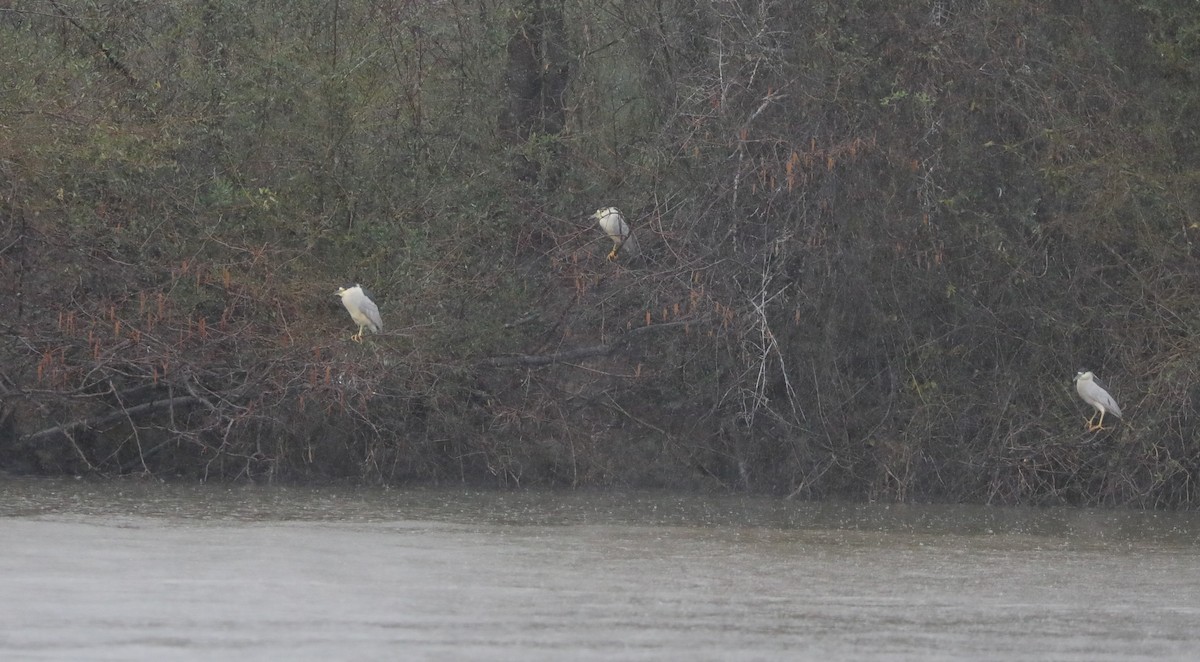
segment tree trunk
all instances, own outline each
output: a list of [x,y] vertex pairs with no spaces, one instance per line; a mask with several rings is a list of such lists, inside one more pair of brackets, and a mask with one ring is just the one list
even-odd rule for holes
[[502,137],[517,152],[512,164],[516,176],[522,181],[543,184],[552,189],[554,185],[554,178],[543,179],[543,173],[557,172],[557,168],[549,167],[557,160],[558,150],[549,142],[539,146],[536,141],[560,134],[565,124],[565,97],[569,68],[565,45],[565,27],[561,0],[528,0],[517,14],[507,48],[507,62],[504,80],[504,93],[508,101],[499,121]]

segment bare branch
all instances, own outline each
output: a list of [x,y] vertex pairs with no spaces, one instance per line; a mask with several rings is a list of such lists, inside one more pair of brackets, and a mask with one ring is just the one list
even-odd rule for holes
[[532,366],[539,366],[568,361],[610,355],[632,338],[650,331],[659,331],[675,327],[707,323],[711,318],[702,318],[695,320],[681,320],[631,329],[610,342],[543,355],[523,355],[492,357],[483,360],[479,364],[496,367],[517,365]]
[[117,59],[110,49],[101,41],[99,37],[90,31],[72,16],[68,15],[57,0],[51,0],[52,5],[60,16],[82,32],[89,40],[95,44],[110,65],[119,72],[132,84],[136,86],[140,83],[124,63]]
[[176,397],[148,402],[101,416],[87,418],[41,430],[25,437],[22,441],[26,444],[39,443],[60,436],[69,438],[74,433],[82,430],[101,427],[127,417],[132,423],[132,417],[163,410],[172,410],[176,407],[199,404],[200,399],[190,396]]

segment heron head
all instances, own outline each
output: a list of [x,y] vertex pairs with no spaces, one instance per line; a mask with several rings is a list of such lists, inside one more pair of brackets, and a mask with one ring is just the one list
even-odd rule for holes
[[351,293],[355,290],[362,287],[358,283],[348,286],[342,286],[337,289],[334,293],[334,295],[343,298],[347,295]]

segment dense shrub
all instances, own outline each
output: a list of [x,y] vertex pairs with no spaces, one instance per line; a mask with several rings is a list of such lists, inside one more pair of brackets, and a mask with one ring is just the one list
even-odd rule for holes
[[[1179,2],[753,2],[508,0],[504,2],[73,3],[15,0],[0,13],[0,312],[0,466],[19,471],[263,479],[460,480],[515,485],[653,485],[861,499],[1194,506],[1200,279],[1195,244],[1200,227],[1200,10]],[[1069,380],[1082,366],[1107,378],[1127,417],[1091,434]],[[386,330],[359,346],[332,290],[346,281],[362,281],[377,293]],[[644,254],[611,262],[589,212],[616,204],[633,224]]]

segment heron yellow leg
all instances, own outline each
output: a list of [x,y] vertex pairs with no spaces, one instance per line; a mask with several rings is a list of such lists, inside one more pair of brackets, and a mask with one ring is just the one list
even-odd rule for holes
[[1099,415],[1099,422],[1094,424],[1092,423],[1096,418],[1095,412],[1092,417],[1088,419],[1087,423],[1085,425],[1087,431],[1092,432],[1098,431],[1103,429],[1103,420],[1105,412],[1101,410],[1097,412]]
[[360,326],[358,331],[359,332],[351,336],[351,340],[361,343],[363,338],[364,327]]
[[607,256],[607,259],[611,261],[616,259],[618,251],[620,247],[620,244],[615,244],[613,248]]

